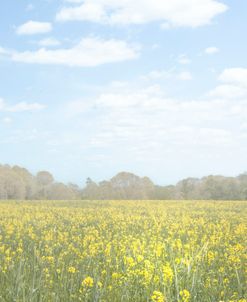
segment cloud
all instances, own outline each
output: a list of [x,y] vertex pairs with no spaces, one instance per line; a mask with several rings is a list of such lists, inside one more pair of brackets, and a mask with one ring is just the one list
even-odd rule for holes
[[247,95],[247,89],[244,89],[244,88],[232,85],[219,85],[213,90],[209,93],[210,96],[218,98],[224,98],[229,99],[227,98],[233,99],[233,98],[237,99],[239,98],[246,97]]
[[2,119],[2,122],[5,124],[11,124],[12,123],[12,119],[8,117],[6,117]]
[[243,68],[228,68],[230,69],[226,69],[219,75],[219,81],[223,83],[215,88],[208,94],[214,97],[229,99],[247,99],[247,69]]
[[52,24],[48,22],[41,22],[33,21],[29,21],[21,25],[17,28],[16,33],[19,35],[27,35],[42,34],[47,33],[52,31]]
[[42,132],[38,132],[38,130],[34,128],[30,128],[30,127],[27,129],[20,129],[20,128],[15,130],[9,135],[7,136],[2,140],[1,141],[2,144],[13,144],[26,143],[31,142],[35,140],[40,140],[43,134]]
[[219,48],[215,47],[209,47],[207,48],[206,48],[204,52],[208,55],[212,55],[218,53],[219,53],[220,49],[219,51]]
[[40,46],[47,47],[52,46],[50,47],[55,46],[59,46],[61,44],[60,41],[54,38],[50,37],[51,38],[46,38],[39,41],[38,43]]
[[178,0],[174,1],[154,0],[156,1],[148,0],[126,0],[122,1],[116,0],[90,0],[80,1],[71,0],[66,2],[78,3],[83,2],[81,5],[76,6],[64,7],[57,13],[56,18],[59,21],[71,21],[75,20],[80,21],[89,21],[113,25],[143,24],[151,22],[160,22],[167,27],[196,27],[206,25],[212,22],[213,18],[227,10],[227,6],[220,1],[212,0]]
[[187,65],[191,63],[191,61],[187,56],[186,54],[182,54],[180,55],[179,55],[178,59],[178,63],[182,64],[183,65]]
[[10,112],[14,113],[21,112],[30,112],[39,111],[45,108],[45,106],[39,103],[34,103],[20,102],[13,105],[10,105],[5,102],[1,97],[0,99],[0,112]]
[[141,77],[144,80],[150,81],[150,80],[154,81],[165,80],[170,80],[168,79],[175,80],[180,80],[185,81],[192,80],[192,75],[190,71],[185,71],[179,72],[174,69],[170,69],[172,70],[154,70],[150,72],[150,73],[146,75]]
[[247,89],[247,68],[228,68],[230,69],[225,69],[221,74],[219,78],[219,80],[225,83],[232,84],[242,87],[246,87]]
[[[206,150],[210,148],[216,152],[226,147],[232,150],[242,143],[243,127],[246,123],[247,109],[247,94],[243,94],[242,90],[236,90],[236,85],[230,84],[233,86],[231,91],[228,83],[220,83],[213,91],[193,99],[177,98],[167,94],[166,87],[166,80],[170,79],[179,81],[178,77],[179,73],[161,71],[150,72],[147,76],[139,78],[135,81],[121,85],[111,85],[102,89],[98,95],[92,99],[84,99],[68,103],[65,110],[71,120],[85,120],[88,116],[93,117],[94,126],[88,136],[88,148],[100,149],[112,146],[123,149],[128,149],[130,153],[143,156],[160,155],[169,150],[176,153],[185,150],[190,150],[194,148],[201,149],[203,154],[207,154]],[[161,79],[165,80],[161,85],[150,85],[148,81],[152,82]],[[223,71],[219,78],[227,74]],[[228,94],[235,97],[234,101]],[[175,73],[177,78],[174,78]]]
[[[90,140],[91,145],[98,148],[107,147],[115,144],[120,145],[137,146],[138,150],[145,148],[150,151],[157,142],[159,143],[161,148],[168,146],[171,148],[176,148],[176,146],[227,146],[234,143],[234,135],[231,131],[224,128],[224,121],[233,120],[239,118],[239,114],[234,105],[226,101],[211,100],[201,101],[203,100],[182,101],[157,95],[141,90],[135,91],[114,93],[103,93],[96,98],[92,104],[91,111],[97,110],[99,114],[97,118],[98,120],[94,130],[95,134]],[[85,102],[81,100],[81,105],[77,101],[75,114],[88,114],[89,107],[85,107]],[[245,102],[238,108],[244,109],[247,103]]]
[[0,111],[2,111],[4,107],[5,106],[4,101],[1,97],[0,100]]
[[9,52],[7,52],[9,51],[1,47],[0,48],[0,56],[3,56],[8,55]]
[[187,81],[192,80],[192,75],[189,71],[186,71],[179,73],[178,77],[180,80]]
[[172,78],[174,71],[172,70],[154,70],[152,71],[146,75],[141,77],[143,78],[141,79],[148,80],[158,80],[162,79],[164,80]]
[[37,103],[33,103],[22,102],[15,104],[16,105],[6,107],[5,111],[12,112],[17,112],[34,111],[38,111],[44,109],[45,107],[44,105]]
[[56,18],[59,22],[60,21],[83,20],[84,21],[102,22],[106,17],[105,15],[104,8],[100,5],[96,3],[85,2],[84,4],[78,7],[72,7],[64,8],[57,14]]
[[172,28],[171,24],[167,22],[163,22],[165,23],[162,23],[160,27],[161,27],[162,30],[168,30]]
[[70,3],[74,3],[79,4],[77,3],[82,3],[85,1],[83,0],[65,0],[65,2]]
[[98,38],[94,38],[90,37],[82,39],[77,45],[70,48],[63,48],[52,50],[42,48],[36,51],[29,51],[19,52],[15,51],[9,52],[9,56],[13,61],[26,63],[62,65],[66,66],[75,67],[73,66],[82,67],[92,67],[108,63],[118,62],[135,59],[139,56],[139,47],[127,44],[127,42],[120,40],[110,39],[112,40],[105,40]]

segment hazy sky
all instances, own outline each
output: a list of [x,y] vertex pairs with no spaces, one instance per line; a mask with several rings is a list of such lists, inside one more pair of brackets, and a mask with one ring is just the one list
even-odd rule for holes
[[1,1],[0,10],[0,163],[19,164],[35,172],[43,168],[51,171],[58,180],[75,182],[81,184],[88,175],[97,180],[106,179],[123,170],[149,176],[156,182],[163,184],[173,183],[184,177],[212,174],[235,175],[247,170],[247,48],[247,0],[59,0]]

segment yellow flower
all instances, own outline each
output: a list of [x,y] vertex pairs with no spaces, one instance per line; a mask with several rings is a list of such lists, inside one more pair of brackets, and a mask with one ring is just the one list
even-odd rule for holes
[[119,279],[121,276],[122,275],[116,272],[115,272],[113,273],[112,274],[112,279]]
[[170,266],[168,262],[163,268],[163,278],[165,282],[172,283],[174,274],[173,271]]
[[154,302],[165,302],[165,298],[163,294],[164,293],[162,293],[158,291],[154,291],[151,297],[151,300]]
[[76,268],[71,266],[68,268],[68,272],[72,274],[76,273]]
[[180,291],[180,296],[183,302],[188,302],[190,299],[190,292],[188,290],[184,289],[185,290]]
[[87,277],[82,281],[81,285],[84,287],[89,288],[93,287],[94,283],[94,282],[93,278],[89,277]]
[[144,259],[145,258],[141,255],[138,255],[137,258],[137,262],[139,263],[143,261]]
[[97,284],[98,287],[101,288],[102,288],[103,285],[102,282],[98,281]]
[[[38,274],[41,278],[39,290],[46,293],[46,301],[66,301],[70,299],[78,302],[99,300],[104,301],[119,301],[135,296],[132,300],[138,300],[154,302],[190,302],[196,299],[189,285],[196,273],[195,285],[200,293],[199,302],[209,301],[226,302],[247,302],[246,297],[239,292],[239,287],[244,288],[244,282],[247,271],[244,265],[246,258],[244,244],[247,231],[246,202],[180,201],[176,202],[164,201],[106,201],[102,202],[94,201],[72,202],[66,201],[12,202],[0,202],[0,279],[10,279],[0,287],[0,296],[7,297],[11,291],[14,276],[19,274],[19,288],[28,288],[28,279],[35,279]],[[178,292],[173,290],[176,277],[179,288]],[[23,292],[23,300],[28,301],[28,292]],[[18,269],[24,260],[27,269]],[[34,291],[34,300],[39,292]],[[68,292],[65,283],[71,288]],[[79,268],[84,268],[80,274]],[[32,274],[27,278],[27,273]]]

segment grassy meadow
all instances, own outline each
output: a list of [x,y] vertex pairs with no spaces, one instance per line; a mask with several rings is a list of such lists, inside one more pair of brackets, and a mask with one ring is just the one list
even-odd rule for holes
[[37,201],[30,202],[2,201],[0,205],[0,301],[8,302],[21,301],[67,302],[71,301],[140,302],[144,301],[163,302],[243,302],[247,302],[246,279],[247,202],[171,201]]

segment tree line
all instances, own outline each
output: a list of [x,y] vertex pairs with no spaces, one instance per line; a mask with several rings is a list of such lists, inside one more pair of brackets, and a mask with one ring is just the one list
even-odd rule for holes
[[18,166],[0,165],[0,200],[6,200],[10,199],[17,200],[74,200],[87,199],[91,200],[96,199],[102,200],[111,199],[117,199],[128,200],[126,199],[141,200],[151,199],[156,200],[216,200],[247,200],[247,172],[235,177],[228,177],[211,175],[201,178],[188,178],[178,182],[176,185],[162,186],[156,185],[147,177],[140,177],[132,173],[124,172],[119,173],[109,180],[105,180],[98,183],[88,178],[84,187],[82,188],[75,184],[65,184],[55,181],[53,175],[47,171],[41,171],[34,175],[24,168]]

